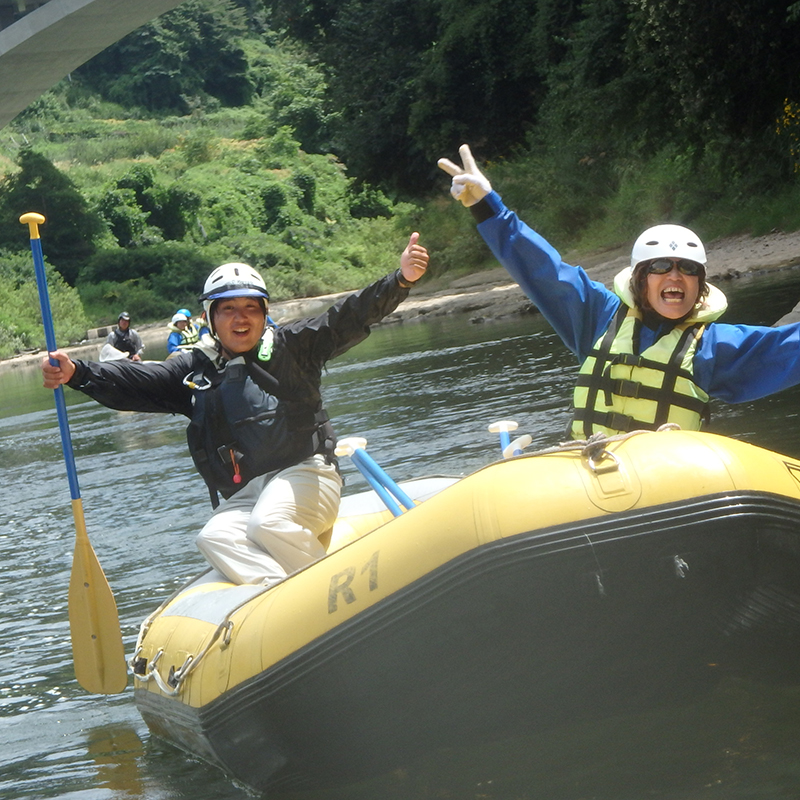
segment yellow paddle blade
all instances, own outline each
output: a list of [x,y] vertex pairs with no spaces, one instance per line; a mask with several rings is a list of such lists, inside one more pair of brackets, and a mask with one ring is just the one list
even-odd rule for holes
[[127,668],[116,603],[112,592],[88,538],[86,531],[81,500],[72,500],[73,514],[75,519],[76,537],[69,591],[68,604],[74,667],[77,680],[83,688],[92,693],[113,694],[122,692],[127,684]]

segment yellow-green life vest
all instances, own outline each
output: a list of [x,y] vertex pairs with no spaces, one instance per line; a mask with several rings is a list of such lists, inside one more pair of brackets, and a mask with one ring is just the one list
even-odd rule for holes
[[199,328],[190,320],[184,330],[180,331],[182,339],[178,349],[185,350],[190,349],[199,342]]
[[680,323],[640,354],[638,343],[642,322],[641,313],[623,302],[606,332],[599,338],[581,367],[573,398],[574,412],[571,428],[573,438],[584,439],[597,432],[612,435],[642,429],[653,430],[666,423],[676,423],[685,430],[699,430],[707,412],[709,396],[693,382],[693,358],[706,325],[696,320]]

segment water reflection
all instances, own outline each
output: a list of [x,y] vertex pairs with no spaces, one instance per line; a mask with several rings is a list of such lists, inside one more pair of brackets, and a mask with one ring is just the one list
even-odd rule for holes
[[[0,558],[3,564],[0,609],[0,797],[28,798],[241,800],[249,795],[214,769],[152,739],[133,704],[132,691],[110,699],[85,695],[72,674],[66,596],[75,536],[51,393],[41,389],[37,369],[4,373],[0,395]],[[379,779],[301,796],[310,800],[493,798],[499,800],[605,798],[719,798],[792,796],[798,784],[797,744],[800,739],[800,697],[795,689],[725,680],[699,702],[676,703],[645,717],[630,714],[469,749],[438,752]],[[324,380],[324,392],[339,435],[365,435],[371,453],[396,480],[434,473],[466,474],[500,457],[497,437],[485,430],[491,421],[511,418],[534,437],[533,448],[549,446],[563,437],[577,363],[538,317],[474,326],[461,317],[382,329],[332,365]],[[184,419],[112,412],[68,390],[70,422],[89,535],[117,598],[127,652],[132,650],[140,620],[204,565],[192,541],[209,512],[206,490],[195,475],[184,442]],[[714,408],[713,429],[792,455],[800,456],[800,390],[794,389],[759,402]],[[747,322],[771,321],[779,309],[774,287],[762,297],[755,284],[747,286],[741,303],[734,294],[730,313]],[[346,493],[366,488],[360,473],[345,460]],[[796,284],[778,294],[795,297],[800,289],[800,277]]]

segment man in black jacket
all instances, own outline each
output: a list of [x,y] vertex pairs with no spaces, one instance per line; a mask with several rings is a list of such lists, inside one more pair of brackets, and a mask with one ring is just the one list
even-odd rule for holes
[[340,300],[320,316],[277,326],[268,318],[268,292],[260,274],[246,264],[225,264],[215,269],[207,278],[201,298],[212,333],[193,349],[161,362],[73,362],[63,350],[49,354],[59,365],[42,360],[44,385],[51,389],[65,383],[107,406],[120,410],[178,413],[190,418],[186,439],[195,464],[209,488],[216,509],[196,540],[209,563],[233,583],[272,585],[325,554],[317,537],[331,527],[338,513],[341,481],[333,453],[336,438],[322,403],[320,387],[323,364],[368,337],[369,327],[393,311],[427,268],[428,254],[414,233],[401,256],[399,270]]
[[114,330],[107,335],[107,344],[116,350],[126,354],[126,357],[134,361],[140,361],[144,346],[138,332],[130,327],[130,315],[124,311],[118,316],[118,323]]

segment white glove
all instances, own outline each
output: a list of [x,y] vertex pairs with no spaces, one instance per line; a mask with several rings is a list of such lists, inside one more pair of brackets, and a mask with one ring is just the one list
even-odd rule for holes
[[437,163],[439,167],[453,177],[450,191],[452,196],[466,207],[473,206],[492,191],[491,183],[480,171],[477,167],[474,158],[468,145],[464,144],[458,149],[461,157],[463,168],[458,166],[447,158],[439,159]]

